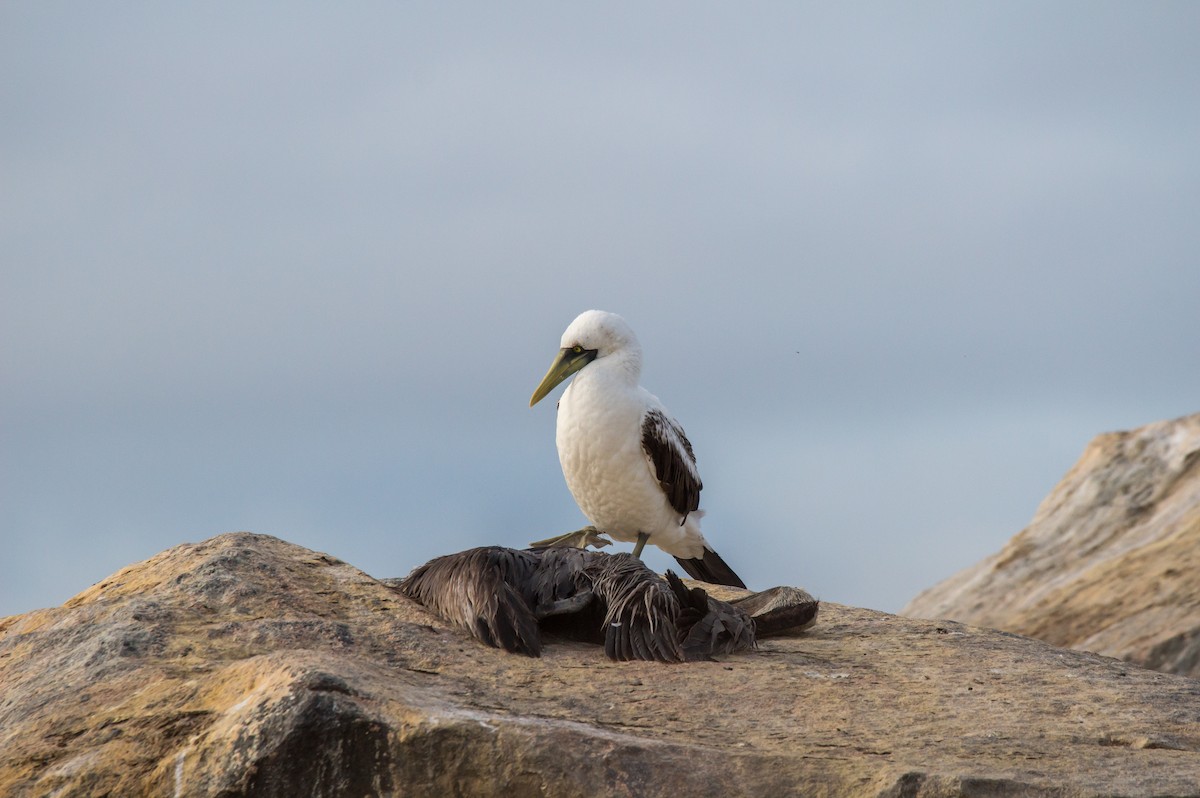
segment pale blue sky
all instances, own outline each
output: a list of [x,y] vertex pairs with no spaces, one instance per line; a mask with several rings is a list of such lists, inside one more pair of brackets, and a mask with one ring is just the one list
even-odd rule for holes
[[826,599],[896,611],[915,593],[995,550],[1018,531],[1093,435],[1200,410],[1200,263],[1200,6],[1193,3],[609,4],[78,4],[29,2],[0,7],[0,531],[0,616],[58,603],[121,567],[173,545],[247,528],[332,553],[377,576],[395,576],[436,555],[486,543],[518,545],[583,523],[562,482],[553,445],[553,402],[526,407],[568,321],[591,306],[624,314],[647,350],[644,382],[684,423],[700,457],[708,538],[750,585],[800,584]]

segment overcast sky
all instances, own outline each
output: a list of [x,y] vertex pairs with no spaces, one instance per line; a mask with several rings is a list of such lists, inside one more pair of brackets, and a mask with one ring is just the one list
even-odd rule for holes
[[563,484],[554,447],[554,400],[526,407],[571,318],[592,306],[624,314],[645,347],[644,383],[683,421],[700,461],[707,538],[752,587],[798,584],[829,600],[895,611],[917,592],[994,551],[1018,531],[1095,434],[1200,411],[1200,4],[1090,3],[677,3],[81,4],[9,1],[0,8],[0,616],[57,604],[116,570],[177,544],[240,529],[272,534],[340,557],[376,576],[399,576],[433,556],[483,544],[520,545],[585,523]]

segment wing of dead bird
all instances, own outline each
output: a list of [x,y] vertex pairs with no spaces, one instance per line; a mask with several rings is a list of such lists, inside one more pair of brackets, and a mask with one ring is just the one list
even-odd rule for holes
[[679,601],[663,579],[629,553],[595,556],[589,562],[587,569],[595,595],[607,606],[604,620],[605,654],[615,660],[647,660],[669,662],[684,661],[683,653],[678,643],[675,619],[679,612]]
[[714,654],[724,654],[755,647],[755,623],[744,609],[713,598],[700,587],[687,588],[673,571],[667,570],[666,580],[681,607],[677,622],[679,640],[685,659],[691,661],[711,659]]
[[577,612],[592,601],[591,579],[586,570],[588,562],[595,556],[603,556],[579,548],[561,547],[553,547],[533,552],[540,560],[528,583],[527,596],[536,616],[539,620],[546,617]]
[[437,558],[417,568],[400,583],[399,590],[445,620],[467,631],[485,644],[538,658],[542,646],[536,619],[525,595],[530,579],[538,564],[538,557],[532,553],[500,547],[481,547]]

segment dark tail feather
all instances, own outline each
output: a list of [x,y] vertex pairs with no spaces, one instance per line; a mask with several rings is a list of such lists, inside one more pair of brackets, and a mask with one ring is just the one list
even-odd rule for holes
[[682,568],[694,579],[714,584],[745,588],[745,584],[715,551],[705,548],[702,558],[687,559],[676,557]]

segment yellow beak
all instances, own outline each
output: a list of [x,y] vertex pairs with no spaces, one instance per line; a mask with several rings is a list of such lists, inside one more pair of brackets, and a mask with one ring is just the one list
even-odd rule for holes
[[541,400],[554,388],[563,381],[580,370],[596,357],[596,350],[576,350],[576,348],[563,348],[558,353],[546,374],[532,395],[530,402],[530,408]]

